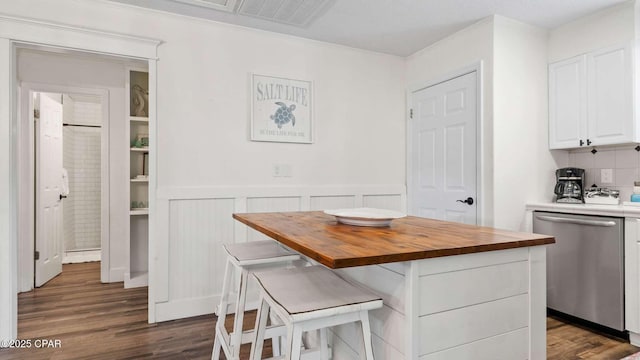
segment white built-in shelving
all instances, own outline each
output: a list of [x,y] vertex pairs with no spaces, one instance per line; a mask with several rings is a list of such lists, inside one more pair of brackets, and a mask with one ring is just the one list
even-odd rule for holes
[[148,94],[149,85],[147,68],[130,68],[126,70],[127,86],[126,96],[127,114],[126,138],[129,145],[129,188],[129,238],[127,250],[126,272],[124,278],[124,284],[125,288],[148,286],[148,234],[149,222],[148,218],[149,212],[149,175],[148,171],[149,151],[149,125]]

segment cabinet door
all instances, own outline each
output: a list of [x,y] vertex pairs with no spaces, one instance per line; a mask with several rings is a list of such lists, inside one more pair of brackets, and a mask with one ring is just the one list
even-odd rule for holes
[[635,333],[640,333],[640,265],[639,261],[640,257],[640,226],[640,219],[636,218],[625,218],[624,250],[625,288],[625,329]]
[[558,62],[549,65],[549,149],[580,148],[580,140],[586,141],[587,125],[586,113],[587,109],[586,103],[587,95],[586,56],[582,55],[573,58]]
[[631,100],[632,90],[631,55],[631,48],[623,46],[619,46],[590,53],[587,55],[588,77],[588,138],[593,145],[619,144],[633,141],[633,117]]

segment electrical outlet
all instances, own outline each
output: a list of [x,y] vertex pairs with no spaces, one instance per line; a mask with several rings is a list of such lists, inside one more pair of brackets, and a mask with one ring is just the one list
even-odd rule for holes
[[292,175],[292,168],[290,164],[274,164],[273,167],[273,177],[291,177]]
[[601,183],[604,184],[612,184],[613,182],[613,170],[611,169],[601,169]]

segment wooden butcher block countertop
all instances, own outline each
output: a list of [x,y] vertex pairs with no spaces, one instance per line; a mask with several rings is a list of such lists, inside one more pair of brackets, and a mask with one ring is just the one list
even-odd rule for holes
[[551,244],[555,242],[552,236],[507,231],[490,228],[409,216],[394,220],[389,227],[368,227],[345,225],[337,222],[335,217],[319,211],[305,212],[253,213],[233,214],[233,218],[330,268],[339,268],[407,261],[532,246]]

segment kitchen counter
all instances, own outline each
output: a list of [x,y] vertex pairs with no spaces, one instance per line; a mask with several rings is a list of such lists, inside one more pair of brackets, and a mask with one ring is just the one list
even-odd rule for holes
[[[374,228],[338,224],[334,217],[320,212],[233,214],[234,218],[298,252],[335,270],[340,276],[368,287],[383,299],[384,307],[370,312],[373,348],[377,360],[502,359],[546,359],[546,245],[553,246],[554,239],[549,236],[506,231],[489,228],[414,217],[393,220],[390,227]],[[357,352],[362,341],[361,334],[354,325],[331,328],[333,358],[358,358]]]
[[514,232],[490,228],[409,216],[393,220],[390,227],[362,227],[339,224],[334,217],[319,211],[314,212],[298,212],[233,214],[235,219],[261,232],[308,257],[313,259],[326,266],[334,269],[355,266],[371,265],[431,258],[550,244],[554,242],[553,236]]
[[640,205],[629,205],[625,204],[615,205],[585,204],[548,203],[539,203],[530,203],[526,205],[526,211],[543,211],[560,212],[576,214],[591,215],[622,217],[640,217]]

